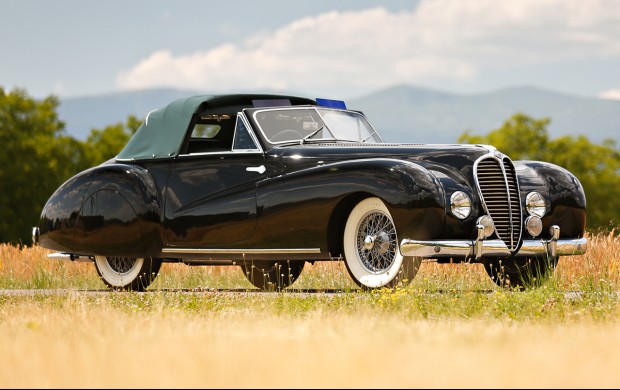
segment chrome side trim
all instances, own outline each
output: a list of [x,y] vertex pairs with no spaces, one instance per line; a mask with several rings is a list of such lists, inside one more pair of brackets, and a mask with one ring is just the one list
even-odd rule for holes
[[[227,155],[225,156],[232,155],[241,155],[254,154],[259,155],[263,153],[255,150],[232,150],[230,151],[221,151],[207,152],[191,153],[187,154],[187,153],[178,155],[179,157],[200,156],[211,155],[218,156],[223,155],[221,156]],[[118,161],[123,161],[122,159]],[[123,160],[126,161],[128,160]]]
[[[448,240],[422,241],[406,239],[401,241],[400,249],[403,256],[410,256],[428,258],[435,258],[458,257],[478,259],[484,257],[511,257],[511,252],[502,240]],[[553,257],[558,256],[579,255],[583,254],[587,251],[588,243],[587,238],[579,238],[577,239],[524,240],[520,249],[514,256],[526,256],[547,255]]]
[[213,249],[191,248],[164,248],[161,253],[196,254],[307,254],[315,253],[314,254],[322,253],[321,252],[320,248],[302,248],[280,249]]

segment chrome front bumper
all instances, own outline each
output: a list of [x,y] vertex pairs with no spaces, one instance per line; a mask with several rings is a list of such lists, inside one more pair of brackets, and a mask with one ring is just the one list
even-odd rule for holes
[[[484,257],[511,257],[511,252],[502,240],[484,240],[483,235],[483,227],[478,225],[478,236],[476,240],[432,240],[426,241],[403,239],[400,245],[400,251],[403,256],[408,256],[428,258],[440,258],[457,257],[473,259],[478,259]],[[586,238],[568,239],[559,239],[560,231],[559,227],[555,225],[551,227],[552,238],[548,240],[525,240],[515,256],[548,256],[552,257],[583,254],[587,251],[588,242]]]

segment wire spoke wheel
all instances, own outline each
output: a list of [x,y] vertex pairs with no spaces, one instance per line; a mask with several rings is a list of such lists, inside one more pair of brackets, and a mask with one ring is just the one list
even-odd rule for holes
[[355,282],[364,289],[369,289],[383,287],[394,287],[400,284],[409,284],[415,276],[421,264],[421,258],[403,257],[400,252],[396,228],[389,212],[382,200],[378,198],[367,198],[358,203],[350,213],[346,223],[343,238],[343,246],[346,266],[350,275]]
[[110,288],[116,290],[144,291],[153,281],[158,274],[161,266],[161,259],[121,257],[115,257],[95,256],[95,262],[96,270],[104,283]]
[[108,262],[111,269],[119,274],[126,274],[132,270],[135,266],[138,260],[137,258],[119,257],[108,257]]
[[393,224],[390,218],[382,212],[369,212],[361,222],[358,229],[357,241],[358,253],[364,266],[371,272],[380,273],[388,269],[394,262],[396,255],[397,247],[396,232]]

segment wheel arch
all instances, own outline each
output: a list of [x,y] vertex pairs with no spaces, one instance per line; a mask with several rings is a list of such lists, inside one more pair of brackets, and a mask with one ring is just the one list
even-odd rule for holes
[[444,190],[441,184],[432,173],[425,168],[415,163],[391,159],[367,159],[335,164],[341,170],[347,172],[363,172],[368,179],[363,185],[357,185],[348,193],[343,196],[332,210],[326,231],[328,249],[332,257],[337,257],[343,255],[343,248],[342,239],[347,218],[350,213],[357,204],[368,197],[377,197],[383,201],[390,212],[400,238],[424,238],[436,236],[442,229],[442,222],[445,218]]
[[360,202],[365,199],[374,196],[370,193],[366,192],[356,192],[348,195],[341,199],[333,210],[329,220],[327,231],[327,244],[329,253],[333,257],[344,257],[343,244],[342,240],[347,219],[354,207]]
[[343,248],[342,239],[347,218],[350,213],[357,204],[368,197],[376,197],[382,200],[390,212],[400,239],[407,238],[426,238],[438,235],[442,228],[445,214],[443,187],[428,171],[421,167],[412,170],[408,167],[404,168],[400,166],[400,175],[396,176],[400,188],[406,188],[405,195],[390,194],[385,186],[366,191],[359,191],[349,194],[340,200],[334,209],[330,218],[327,231],[328,248],[332,256],[339,256],[343,254]]

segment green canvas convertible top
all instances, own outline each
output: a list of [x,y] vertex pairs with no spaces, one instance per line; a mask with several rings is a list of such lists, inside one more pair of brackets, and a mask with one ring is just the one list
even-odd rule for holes
[[283,95],[253,94],[230,94],[226,95],[200,95],[183,98],[174,101],[162,108],[152,111],[146,116],[145,120],[116,158],[117,161],[128,161],[158,159],[172,158],[178,155],[185,136],[194,115],[206,113],[215,114],[235,114],[245,108],[270,106],[269,102],[273,102],[271,106],[292,105],[317,105],[316,101],[306,98]]

